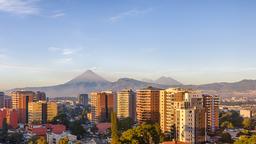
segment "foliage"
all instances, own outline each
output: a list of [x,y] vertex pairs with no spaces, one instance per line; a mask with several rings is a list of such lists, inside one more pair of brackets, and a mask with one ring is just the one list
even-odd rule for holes
[[23,135],[22,133],[11,133],[13,134],[9,134],[7,138],[7,141],[12,144],[18,144],[22,143]]
[[132,128],[133,121],[130,117],[126,117],[128,118],[125,118],[118,120],[118,130],[122,132],[123,131],[125,131],[131,128]]
[[223,143],[232,143],[232,138],[230,134],[226,132],[225,132],[221,134],[221,139],[219,140]]
[[53,118],[52,122],[50,123],[55,124],[62,124],[66,126],[68,129],[69,127],[70,122],[68,118],[68,116],[64,113],[62,113]]
[[160,128],[158,124],[144,124],[135,128],[131,129],[128,130],[123,133],[120,139],[121,143],[132,144],[145,144],[143,143],[152,144],[156,144],[160,143],[161,136],[161,132]]
[[256,135],[255,135],[251,137],[245,136],[240,136],[239,139],[238,139],[233,143],[236,144],[255,144],[256,142]]
[[7,135],[8,131],[8,129],[7,118],[4,118],[2,124],[2,133],[3,135]]
[[119,143],[118,140],[118,128],[117,124],[118,126],[117,121],[117,116],[115,112],[112,112],[111,115],[111,135],[112,141],[111,139],[111,144],[118,144]]
[[244,128],[250,130],[251,128],[252,122],[250,118],[244,118],[243,122],[242,123]]
[[65,137],[60,139],[58,144],[68,144],[69,141],[68,137]]
[[234,128],[233,124],[231,122],[227,121],[226,121],[221,124],[221,128],[228,128],[230,129]]
[[80,121],[75,121],[70,124],[70,128],[71,134],[79,136],[83,136],[83,135],[85,132],[84,128],[82,127]]
[[[235,127],[238,128],[242,128],[242,125],[243,119],[238,112],[234,111],[230,111],[228,112],[224,112],[220,113],[220,126],[223,128],[231,128]],[[227,122],[233,123],[232,124],[231,126],[231,124],[227,124]]]

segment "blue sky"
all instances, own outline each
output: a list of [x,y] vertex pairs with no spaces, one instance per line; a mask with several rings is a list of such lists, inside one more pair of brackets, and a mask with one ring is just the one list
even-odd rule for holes
[[146,78],[155,79],[163,75],[172,77],[186,84],[198,84],[225,81],[238,81],[242,79],[256,79],[256,8],[256,2],[252,0],[148,0],[0,0],[0,90],[16,87],[50,85],[63,83],[86,70],[91,69],[110,80],[115,80],[121,77],[130,77],[140,79]]

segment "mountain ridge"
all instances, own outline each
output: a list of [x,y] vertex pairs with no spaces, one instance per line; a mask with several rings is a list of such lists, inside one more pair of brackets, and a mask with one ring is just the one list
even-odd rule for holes
[[[143,88],[150,86],[161,88],[178,87],[198,89],[204,92],[221,95],[224,97],[233,96],[256,96],[256,80],[252,80],[246,79],[236,82],[223,82],[213,83],[198,85],[174,85],[162,84],[151,82],[147,82],[138,80],[131,78],[121,78],[116,81],[112,82],[108,81],[99,75],[90,70],[89,70],[67,82],[66,83],[57,85],[40,87],[32,87],[18,88],[12,89],[7,91],[7,93],[15,90],[23,90],[40,91],[44,91],[49,97],[72,96],[76,96],[81,93],[89,93],[93,91],[97,91],[110,90],[118,91],[126,88],[130,88],[135,90]],[[163,77],[164,79],[167,77]]]

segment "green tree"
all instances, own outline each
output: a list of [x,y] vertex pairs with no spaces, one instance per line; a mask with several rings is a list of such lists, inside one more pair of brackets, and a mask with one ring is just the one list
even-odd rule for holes
[[161,142],[161,137],[162,139],[161,132],[160,128],[158,124],[144,124],[135,128],[127,130],[128,131],[123,132],[121,137],[120,139],[121,143],[132,144],[145,144],[143,143],[152,144],[157,144]]
[[118,127],[117,120],[117,116],[115,112],[112,112],[111,115],[111,135],[112,141],[111,139],[111,144],[118,144],[119,143],[118,140],[119,139],[118,136]]
[[69,141],[68,137],[65,137],[60,139],[58,144],[68,144]]
[[7,118],[4,118],[2,124],[2,134],[6,136],[8,133],[8,129]]
[[131,128],[132,128],[133,121],[130,117],[126,117],[128,118],[125,118],[118,120],[118,130],[122,132],[123,131],[125,131]]
[[45,138],[44,137],[40,137],[36,140],[36,144],[47,144],[47,142]]
[[83,136],[83,135],[85,132],[84,128],[82,127],[80,121],[75,121],[70,124],[70,128],[71,134],[79,136]]
[[69,128],[70,122],[67,115],[64,113],[62,113],[60,114],[53,118],[54,119],[50,122],[53,124],[63,124],[64,125],[68,128]]
[[244,128],[249,130],[250,128],[251,130],[251,126],[252,122],[250,118],[244,118],[243,122],[242,123]]
[[239,139],[238,139],[233,143],[236,144],[255,144],[256,142],[256,135],[251,136],[253,137],[244,136],[240,136]]
[[230,134],[226,132],[225,132],[221,134],[221,139],[219,140],[223,143],[232,143],[232,138]]

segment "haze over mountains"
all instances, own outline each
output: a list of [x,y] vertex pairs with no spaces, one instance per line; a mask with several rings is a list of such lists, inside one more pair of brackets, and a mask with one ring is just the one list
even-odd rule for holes
[[184,85],[180,82],[172,78],[168,77],[161,77],[156,80],[145,80],[141,81],[129,78],[122,78],[114,82],[111,82],[107,80],[90,70],[89,70],[67,82],[63,84],[52,86],[40,87],[36,87],[18,88],[7,91],[8,92],[15,90],[25,90],[38,91],[42,91],[46,92],[47,96],[52,97],[75,96],[82,93],[89,93],[93,91],[97,91],[110,90],[118,91],[126,88],[130,88],[135,90],[137,89],[144,88],[150,86],[161,88],[177,87],[181,87],[197,89],[203,90],[205,92],[209,93],[218,94],[224,97],[231,96],[256,96],[256,80],[244,80],[239,82],[231,83],[216,83],[201,85]]

